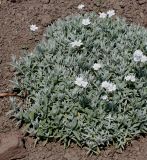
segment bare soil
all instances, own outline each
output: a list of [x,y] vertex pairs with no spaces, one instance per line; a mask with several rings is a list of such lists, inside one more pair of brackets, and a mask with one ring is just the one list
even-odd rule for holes
[[[128,22],[135,23],[147,27],[147,0],[0,0],[0,92],[6,91],[10,89],[12,84],[8,81],[12,79],[14,70],[10,65],[12,55],[19,57],[24,50],[32,50],[35,46],[41,39],[46,26],[52,23],[59,18],[63,18],[68,15],[79,13],[89,12],[94,11],[96,12],[105,11],[109,9],[115,9],[117,14],[118,15],[126,18]],[[121,153],[117,151],[112,148],[102,151],[100,156],[87,156],[85,149],[81,149],[75,145],[73,145],[65,151],[64,147],[61,144],[53,142],[49,143],[43,147],[43,142],[40,142],[34,149],[34,139],[26,136],[25,139],[25,145],[26,155],[20,159],[25,160],[80,160],[97,160],[95,159],[104,160],[147,160],[147,138],[142,137],[138,140],[135,140]],[[6,116],[7,111],[9,111],[10,109],[9,97],[0,98],[0,134],[8,134],[16,131],[22,133],[22,130],[15,126],[15,123]],[[30,32],[29,27],[31,24],[35,24],[39,26],[39,30],[34,33]],[[77,6],[82,3],[86,6],[82,11],[78,11]]]

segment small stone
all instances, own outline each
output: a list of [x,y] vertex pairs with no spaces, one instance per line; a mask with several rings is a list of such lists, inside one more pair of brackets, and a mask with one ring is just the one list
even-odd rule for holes
[[11,73],[12,73],[16,71],[16,68],[11,66],[10,65],[9,70]]
[[0,160],[3,160],[16,159],[25,157],[26,153],[26,150],[25,150],[23,141],[21,137],[18,133],[11,133],[7,134],[0,134]]

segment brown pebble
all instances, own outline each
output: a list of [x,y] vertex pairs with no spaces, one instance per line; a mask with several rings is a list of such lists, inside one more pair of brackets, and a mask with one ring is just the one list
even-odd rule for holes
[[26,153],[26,149],[25,151],[23,140],[21,136],[19,135],[21,134],[16,133],[12,133],[6,134],[7,133],[3,134],[0,134],[0,160],[3,160],[16,159],[25,157]]

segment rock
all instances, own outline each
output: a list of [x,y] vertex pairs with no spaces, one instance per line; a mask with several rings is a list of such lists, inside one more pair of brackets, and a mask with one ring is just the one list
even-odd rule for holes
[[16,68],[11,66],[10,65],[9,70],[12,74],[13,73],[16,71]]
[[21,137],[18,133],[11,133],[7,134],[0,134],[0,160],[5,160],[16,159],[25,157],[26,153],[26,150],[25,150],[23,141]]

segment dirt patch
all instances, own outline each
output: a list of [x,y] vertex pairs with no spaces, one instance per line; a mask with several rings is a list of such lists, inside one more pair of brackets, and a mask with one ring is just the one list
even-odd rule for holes
[[[11,80],[13,76],[13,68],[9,65],[11,61],[11,56],[14,55],[18,57],[26,50],[32,50],[42,37],[44,31],[46,26],[54,21],[59,18],[63,18],[68,15],[93,11],[97,12],[106,11],[109,9],[115,9],[117,14],[127,19],[127,21],[139,24],[143,26],[147,27],[147,0],[82,0],[27,0],[0,0],[0,92],[5,91],[11,87],[9,80]],[[86,160],[96,160],[97,156],[87,157],[86,152],[84,149],[81,149],[74,145],[65,151],[63,146],[58,143],[50,143],[43,147],[41,141],[35,149],[33,146],[33,139],[26,137],[26,149],[27,153],[23,160],[44,160],[42,159],[51,160],[79,160],[77,159]],[[101,153],[102,155],[98,158],[101,160],[143,160],[147,159],[147,138],[142,138],[137,141],[133,141],[133,144],[127,147],[126,151],[121,154],[116,152],[115,153],[113,149],[109,149]],[[14,123],[6,117],[6,112],[10,110],[9,98],[0,98],[0,133],[4,133],[9,134],[10,132],[18,130]],[[40,29],[34,33],[30,32],[29,26],[32,24],[36,24]],[[80,3],[85,4],[85,8],[81,11],[78,10],[77,7]]]
[[117,14],[122,17],[124,17],[128,20],[127,21],[131,22],[147,27],[147,1],[145,0],[128,0],[130,1],[124,0],[106,0],[103,6],[105,8],[103,9],[108,9],[112,8],[116,10]]

